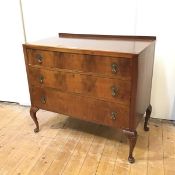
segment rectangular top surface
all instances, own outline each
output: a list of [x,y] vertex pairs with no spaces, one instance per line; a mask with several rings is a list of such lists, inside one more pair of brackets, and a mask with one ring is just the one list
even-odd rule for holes
[[131,36],[103,35],[94,35],[74,34],[59,34],[61,35],[41,40],[34,42],[27,43],[26,45],[42,46],[66,49],[77,50],[94,51],[99,52],[97,51],[107,52],[122,53],[131,54],[135,55],[140,53],[141,52],[151,44],[156,39],[153,37],[148,37],[140,36],[142,37],[136,36]]

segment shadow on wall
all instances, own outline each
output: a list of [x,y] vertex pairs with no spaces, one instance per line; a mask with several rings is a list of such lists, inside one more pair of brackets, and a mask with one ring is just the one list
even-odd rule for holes
[[154,67],[152,85],[151,100],[152,108],[153,106],[153,111],[151,117],[156,118],[165,119],[169,119],[170,115],[169,113],[170,109],[170,101],[167,90],[168,90],[167,83],[165,66],[163,58],[161,56],[155,55]]
[[174,95],[174,100],[172,108],[171,116],[171,120],[175,120],[175,97]]

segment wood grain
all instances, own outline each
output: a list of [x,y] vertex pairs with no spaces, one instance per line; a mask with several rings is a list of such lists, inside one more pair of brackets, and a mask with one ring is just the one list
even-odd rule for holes
[[[129,112],[127,107],[117,104],[100,100],[97,100],[92,98],[86,97],[79,95],[70,94],[62,92],[57,91],[49,88],[41,88],[33,87],[32,90],[32,104],[33,106],[37,106],[38,108],[47,110],[64,114],[71,116],[89,121],[93,121],[93,122],[105,125],[108,125],[113,127],[126,128],[128,127],[128,122]],[[116,112],[116,120],[111,119],[112,112]],[[45,104],[42,103],[41,98],[44,97],[45,99]]]
[[[53,70],[49,70],[41,68],[37,68],[29,66],[29,78],[31,85],[39,87],[49,87],[64,92],[68,92],[80,94],[87,96],[112,102],[114,102],[129,106],[130,102],[130,92],[131,94],[130,85],[130,81],[124,81],[112,78],[108,78],[97,76],[88,75],[84,74],[58,71]],[[114,96],[113,97],[112,92],[115,92]]]
[[[112,75],[115,77],[122,79],[126,79],[126,80],[130,79],[131,69],[131,61],[127,59],[123,58],[118,58],[101,56],[97,56],[82,54],[67,53],[61,52],[52,52],[48,51],[31,49],[27,49],[28,57],[28,64],[31,65],[39,65],[45,67],[56,68],[70,70],[85,72],[89,72],[91,73]],[[112,72],[112,64],[116,64],[117,66],[117,72],[115,73]],[[39,54],[42,58],[42,62],[40,64],[37,60],[37,57]]]
[[101,35],[97,34],[99,35],[91,34],[81,34],[65,33],[60,33],[58,34],[60,38],[75,38],[90,39],[99,39],[106,40],[104,39],[111,40],[115,40],[119,39],[124,40],[152,40],[150,41],[156,40],[156,37],[154,36],[140,36],[124,35]]
[[135,62],[135,63],[138,68],[136,73],[135,74],[134,79],[137,79],[137,90],[135,96],[136,96],[135,103],[136,115],[135,126],[137,126],[142,117],[150,103],[151,94],[152,84],[153,69],[154,63],[154,58],[155,42],[153,42],[150,46],[143,51],[139,56],[137,62]]
[[[139,135],[137,144],[136,145],[135,153],[137,158],[135,164],[130,164],[126,162],[128,148],[126,139],[122,133],[110,128],[97,125],[88,122],[72,119],[68,117],[45,111],[40,111],[39,116],[44,118],[40,121],[42,126],[42,132],[35,134],[32,133],[33,123],[29,116],[29,107],[0,103],[0,128],[1,132],[0,137],[0,170],[1,174],[10,175],[30,175],[35,172],[39,175],[46,175],[50,171],[52,165],[52,175],[56,175],[60,174],[67,175],[77,175],[85,169],[89,169],[87,165],[95,163],[92,169],[99,175],[103,174],[116,175],[138,175],[142,174],[147,175],[155,175],[159,174],[170,175],[175,175],[175,170],[174,166],[175,158],[175,128],[172,122],[157,120],[159,119],[151,119],[150,124],[150,132],[144,132],[143,129],[144,121],[142,120],[139,124],[137,131]],[[58,171],[53,169],[58,167]],[[48,162],[44,164],[40,162]]]
[[[101,35],[92,35],[90,36],[86,34],[82,35],[76,34],[78,35],[66,34],[61,34],[60,37],[52,37],[38,41],[25,44],[28,48],[42,49],[43,48],[47,50],[66,52],[73,53],[77,53],[93,55],[102,55],[122,57],[129,58],[133,58],[133,56],[139,55],[145,48],[151,44],[151,42],[155,41],[156,37],[148,36],[129,36]],[[64,35],[65,37],[62,36]]]

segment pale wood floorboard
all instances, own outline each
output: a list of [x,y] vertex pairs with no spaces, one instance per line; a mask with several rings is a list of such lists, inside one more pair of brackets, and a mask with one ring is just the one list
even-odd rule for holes
[[122,133],[120,130],[116,130],[99,125],[70,118],[66,116],[41,110],[37,114],[41,129],[39,133],[36,134],[33,132],[34,124],[29,115],[29,107],[20,106],[16,104],[0,103],[0,175],[175,175],[175,126],[171,122],[154,119],[150,119],[150,132],[143,132],[143,120],[139,125],[137,129],[138,133],[138,138],[134,153],[136,160],[135,164],[130,164],[127,162],[128,150],[129,150],[126,137]]

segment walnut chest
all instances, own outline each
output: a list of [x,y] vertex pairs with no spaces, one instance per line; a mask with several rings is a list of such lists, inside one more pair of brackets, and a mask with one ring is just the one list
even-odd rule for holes
[[146,132],[150,129],[147,126],[148,120],[150,116],[152,108],[150,104],[151,87],[153,68],[155,43],[156,37],[150,36],[128,36],[106,35],[73,34],[61,33],[58,36],[32,43],[23,44],[28,79],[31,102],[30,114],[36,125],[35,132],[39,132],[39,125],[36,116],[37,109],[42,109],[59,113],[84,120],[89,121],[108,126],[122,129],[128,138],[130,147],[128,161],[134,163],[133,151],[137,138],[136,127],[146,111],[144,128]]

